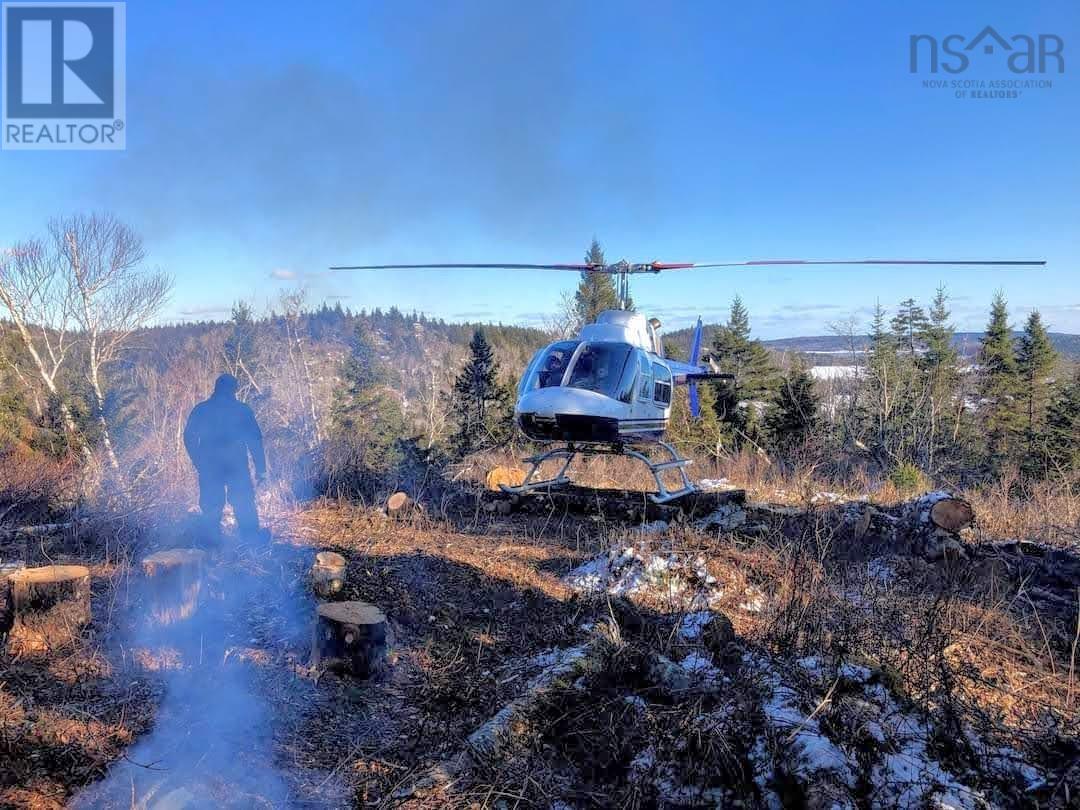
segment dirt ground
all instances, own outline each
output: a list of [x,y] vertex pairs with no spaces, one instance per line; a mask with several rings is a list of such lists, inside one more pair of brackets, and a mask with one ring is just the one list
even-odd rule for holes
[[[796,790],[772,776],[766,789],[755,762],[762,757],[762,710],[781,693],[776,659],[761,646],[783,637],[793,653],[820,643],[807,629],[818,620],[817,608],[789,594],[797,567],[767,544],[715,533],[672,529],[657,545],[678,546],[686,559],[707,558],[701,574],[724,586],[728,597],[710,607],[729,617],[736,637],[716,648],[712,678],[724,679],[725,691],[690,691],[673,699],[657,684],[656,664],[687,653],[673,640],[686,608],[666,603],[662,595],[633,604],[623,599],[589,598],[569,588],[564,575],[613,545],[647,539],[641,532],[581,516],[487,513],[479,509],[458,509],[452,520],[413,516],[404,523],[388,519],[377,511],[339,503],[316,504],[281,518],[273,526],[273,542],[226,545],[212,554],[199,610],[212,618],[200,627],[197,640],[148,644],[138,630],[146,616],[133,559],[149,551],[187,543],[183,532],[159,532],[135,546],[130,559],[101,561],[93,567],[93,621],[80,647],[35,658],[0,653],[0,807],[412,807],[714,806],[736,795],[747,806],[766,804],[768,793],[806,806],[820,806],[830,792]],[[388,616],[391,632],[389,672],[377,681],[361,681],[308,666],[314,605],[306,575],[317,550],[336,550],[348,560],[343,598],[377,603]],[[588,649],[599,663],[528,706],[517,743],[498,758],[456,773],[449,789],[425,781],[433,766],[455,760],[466,748],[466,738],[508,704],[522,696],[555,650]],[[856,706],[858,695],[844,696],[841,677],[817,708],[801,703],[823,739],[837,732],[848,716],[825,705]],[[1039,795],[1065,807],[1080,770],[1060,764],[1073,749],[1047,752],[1046,760],[1060,765]],[[705,777],[691,768],[635,782],[640,762],[665,758],[701,764]],[[720,779],[737,793],[686,794],[679,780]],[[970,621],[986,623],[990,608],[1000,604],[1005,591],[988,593]],[[1069,644],[1046,637],[1051,662],[1066,666]],[[892,688],[899,675],[882,662],[869,680]],[[1002,635],[986,644],[1034,643],[1032,622],[1017,631],[1022,641]],[[910,576],[942,578],[924,563],[908,570]],[[959,653],[976,658],[988,648],[972,641]],[[1022,791],[999,785],[992,795],[1017,798]],[[874,789],[854,779],[848,789],[862,796]],[[792,743],[778,736],[772,758]],[[889,599],[903,605],[903,593],[890,590]],[[1017,687],[1022,692],[1038,686],[1029,679]]]
[[[482,520],[476,531],[456,530],[428,519],[398,524],[367,510],[327,506],[309,509],[275,525],[272,545],[223,549],[212,556],[204,602],[234,587],[240,575],[257,584],[244,589],[243,602],[229,606],[229,622],[209,631],[190,676],[212,692],[225,656],[251,672],[249,681],[270,709],[272,722],[257,731],[272,738],[268,746],[251,742],[283,774],[294,802],[302,806],[347,806],[352,795],[358,805],[379,804],[422,765],[454,752],[466,735],[515,695],[520,680],[514,666],[543,649],[572,644],[580,635],[581,607],[558,578],[593,547],[588,529],[541,539],[512,520]],[[155,726],[168,682],[160,675],[175,665],[168,649],[131,646],[141,602],[129,603],[137,575],[115,563],[93,567],[94,621],[80,648],[25,659],[0,653],[0,807],[61,807],[85,785],[101,778],[135,740]],[[337,550],[349,560],[343,598],[376,602],[390,618],[392,637],[390,673],[377,684],[308,669],[313,604],[305,580],[316,551]],[[217,733],[213,719],[202,718],[207,739]],[[286,601],[293,603],[287,617],[277,608]],[[168,538],[159,538],[145,550],[166,545]],[[212,782],[214,767],[204,769]]]

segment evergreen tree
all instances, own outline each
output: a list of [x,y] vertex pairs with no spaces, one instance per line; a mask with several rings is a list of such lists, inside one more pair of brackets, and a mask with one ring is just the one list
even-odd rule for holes
[[[918,336],[926,350],[918,362],[925,379],[925,387],[929,395],[929,408],[925,409],[926,433],[926,468],[932,473],[936,468],[936,461],[952,442],[951,437],[958,435],[963,408],[952,408],[954,402],[961,401],[962,395],[960,388],[961,377],[958,366],[959,355],[953,343],[955,331],[950,322],[947,293],[944,286],[939,286],[931,305],[929,317]],[[953,419],[951,432],[945,430],[947,417]]]
[[[577,327],[594,322],[601,311],[619,309],[618,294],[613,276],[609,273],[585,271],[581,273],[581,278],[574,297],[574,312]],[[602,265],[606,264],[603,249],[595,236],[584,257],[585,263]],[[632,301],[627,301],[627,309],[633,309]]]
[[766,347],[759,341],[751,338],[749,314],[740,297],[736,296],[732,303],[727,323],[719,328],[713,338],[712,355],[720,371],[735,375],[735,381],[718,387],[715,409],[719,418],[753,441],[757,439],[760,412],[772,399],[778,384],[778,372]]
[[1061,387],[1049,406],[1040,442],[1050,474],[1073,475],[1080,470],[1080,407],[1080,370],[1077,371],[1073,379]]
[[774,447],[794,447],[808,439],[819,424],[820,401],[815,389],[813,378],[801,359],[796,359],[780,384],[775,402],[768,411],[766,417],[766,428]]
[[375,335],[364,320],[356,325],[351,351],[342,363],[340,384],[335,392],[331,407],[331,431],[326,453],[328,485],[332,491],[368,496],[381,487],[401,458],[400,440],[407,432],[399,401],[392,389],[393,376],[380,362]]
[[891,321],[891,327],[898,346],[911,357],[914,357],[919,346],[920,338],[928,326],[928,320],[921,306],[918,306],[913,298],[908,298],[900,303],[896,314]]
[[886,327],[886,312],[880,302],[876,303],[870,329],[867,359],[867,378],[864,401],[860,408],[868,422],[872,438],[869,443],[879,455],[887,457],[893,455],[893,425],[899,386],[899,359],[895,334]]
[[256,327],[251,307],[245,301],[236,301],[232,308],[231,318],[232,324],[230,333],[225,342],[224,349],[227,370],[239,379],[243,387],[250,381],[250,369],[254,352]]
[[948,308],[948,296],[944,286],[939,286],[931,305],[928,319],[925,319],[917,336],[925,348],[922,364],[925,369],[932,372],[941,370],[954,371],[959,354],[953,344],[955,331],[950,322],[950,312]]
[[470,343],[470,357],[453,385],[452,413],[457,426],[453,441],[455,451],[461,455],[501,444],[510,438],[512,427],[512,414],[509,391],[499,382],[499,368],[483,330],[477,328]]
[[1042,428],[1050,395],[1050,376],[1058,359],[1038,311],[1033,311],[1028,318],[1017,348],[1017,366],[1021,401],[1029,450],[1033,450],[1035,441]]
[[1014,438],[1022,423],[1017,404],[1018,374],[1012,330],[1008,320],[1007,303],[1002,292],[998,290],[993,300],[990,318],[982,343],[979,355],[979,389],[983,400],[980,404],[980,415],[986,434],[991,462],[996,465],[1006,458],[1011,448]]
[[699,417],[695,419],[690,415],[687,386],[678,386],[674,389],[669,425],[669,431],[672,441],[685,453],[691,457],[717,459],[734,446],[734,434],[730,425],[721,420],[717,411],[717,395],[714,385],[707,383],[698,383]]

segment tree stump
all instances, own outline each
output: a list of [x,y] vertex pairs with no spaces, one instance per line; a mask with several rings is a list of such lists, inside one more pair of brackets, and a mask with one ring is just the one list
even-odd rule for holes
[[388,499],[386,505],[386,511],[388,516],[400,519],[408,516],[413,511],[414,503],[410,497],[404,492],[394,492]]
[[67,646],[79,636],[81,630],[90,620],[90,575],[88,567],[73,565],[58,565],[18,570],[8,577],[12,618],[12,625],[8,640],[9,649],[16,654],[42,652]]
[[14,618],[14,613],[11,601],[11,591],[10,576],[20,570],[25,569],[25,564],[20,562],[0,564],[0,637],[5,636],[11,629]]
[[907,514],[915,527],[929,530],[940,529],[954,534],[971,525],[974,520],[974,512],[969,502],[942,491],[935,491],[923,495],[908,505]]
[[149,586],[149,615],[152,622],[161,627],[167,627],[188,619],[197,612],[202,580],[202,571],[207,552],[191,548],[182,548],[157,552],[146,557],[142,563],[142,569]]
[[320,597],[326,599],[331,598],[342,590],[344,583],[344,576],[346,561],[342,555],[334,552],[326,551],[318,553],[310,573],[313,590]]
[[353,675],[362,678],[369,678],[380,673],[385,665],[387,649],[387,620],[381,610],[372,604],[357,601],[324,603],[318,606],[314,631],[311,662],[313,667],[337,665]]
[[486,488],[490,491],[501,492],[502,484],[511,487],[515,487],[519,486],[524,482],[526,475],[525,471],[519,468],[503,466],[500,465],[495,467],[488,472],[485,478],[485,482]]
[[914,543],[915,550],[931,561],[951,555],[962,558],[966,557],[966,549],[956,535],[974,522],[974,511],[968,502],[943,491],[935,491],[923,495],[906,505],[903,512],[903,520]]

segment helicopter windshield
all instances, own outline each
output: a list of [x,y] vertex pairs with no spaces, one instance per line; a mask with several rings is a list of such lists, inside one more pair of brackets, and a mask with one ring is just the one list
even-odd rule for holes
[[554,344],[539,352],[522,381],[519,391],[523,394],[536,389],[556,386],[560,386],[564,375],[574,351],[579,346],[579,341],[563,341]]
[[619,389],[619,383],[632,349],[629,345],[621,343],[604,343],[588,343],[580,350],[572,368],[567,383],[568,387],[590,390],[611,397],[616,397]]

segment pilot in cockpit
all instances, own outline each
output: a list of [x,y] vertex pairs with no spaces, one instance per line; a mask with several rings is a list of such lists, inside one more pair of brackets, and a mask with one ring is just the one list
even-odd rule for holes
[[540,371],[539,376],[539,387],[543,388],[560,385],[566,368],[565,359],[565,354],[561,352],[552,352],[547,359],[545,368]]

